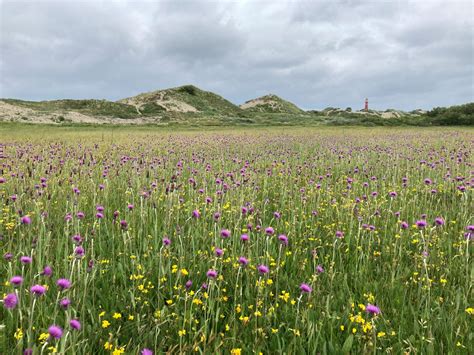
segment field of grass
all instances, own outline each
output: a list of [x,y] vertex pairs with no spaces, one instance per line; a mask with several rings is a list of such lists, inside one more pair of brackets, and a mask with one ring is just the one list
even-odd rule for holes
[[391,353],[466,354],[474,352],[473,246],[473,129],[455,128],[371,128],[354,127],[173,130],[148,127],[66,127],[7,125],[0,127],[0,345],[0,354],[46,353],[107,354],[195,353],[200,354],[296,354]]

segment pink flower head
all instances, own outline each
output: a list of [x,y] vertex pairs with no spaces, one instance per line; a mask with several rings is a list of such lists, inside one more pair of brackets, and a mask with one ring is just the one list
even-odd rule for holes
[[62,328],[56,325],[53,325],[48,328],[48,332],[51,338],[60,339],[62,336],[63,332]]
[[10,280],[11,283],[15,286],[20,286],[23,282],[23,277],[19,276],[13,276]]
[[238,261],[242,266],[246,266],[249,262],[247,258],[243,257],[239,257]]
[[445,224],[445,222],[443,218],[439,217],[438,217],[436,218],[435,219],[435,224],[439,226],[441,226]]
[[18,303],[18,299],[15,293],[10,293],[5,296],[3,300],[4,306],[4,307],[8,309],[12,309],[16,307]]
[[49,277],[52,275],[52,271],[53,272],[51,267],[49,266],[45,266],[42,273],[41,274],[45,276]]
[[311,286],[305,283],[302,283],[300,286],[300,288],[301,292],[306,293],[311,293],[312,291],[312,290]]
[[80,258],[84,257],[85,252],[83,247],[81,246],[77,246],[74,251],[74,253],[76,257],[76,258]]
[[217,272],[216,270],[211,269],[209,270],[208,270],[207,274],[206,274],[208,278],[216,278],[218,273]]
[[81,328],[81,324],[79,320],[77,319],[72,319],[69,324],[70,324],[71,328],[75,330],[80,330]]
[[268,235],[273,235],[274,233],[274,229],[272,227],[269,227],[265,228],[265,233]]
[[242,234],[240,239],[241,239],[242,242],[245,242],[249,241],[249,236],[246,234]]
[[416,222],[416,226],[420,229],[425,228],[427,224],[426,220],[419,220],[417,221]]
[[41,296],[46,292],[46,288],[43,286],[38,284],[31,287],[30,290],[33,294],[37,296]]
[[20,262],[23,264],[31,264],[32,260],[32,258],[28,256],[21,256],[20,258]]
[[63,290],[67,289],[71,287],[71,283],[70,280],[63,278],[59,279],[58,279],[56,283],[58,287],[62,290]]
[[375,315],[377,315],[381,313],[380,308],[376,306],[371,304],[367,304],[366,308],[366,312]]
[[200,214],[199,210],[194,210],[192,213],[192,217],[196,219],[200,218]]
[[30,222],[32,222],[30,217],[27,215],[22,217],[21,216],[20,222],[21,220],[21,224],[28,225],[32,223]]
[[64,298],[60,300],[59,304],[63,309],[67,309],[70,305],[71,304],[71,300],[68,298]]
[[257,269],[260,274],[266,274],[270,271],[269,270],[268,266],[261,264],[263,265],[259,265]]
[[283,235],[279,235],[278,238],[278,240],[282,243],[280,244],[287,245],[288,245],[288,240],[287,236],[282,234]]
[[221,230],[221,234],[220,232],[222,238],[229,238],[231,234],[230,230],[226,229]]

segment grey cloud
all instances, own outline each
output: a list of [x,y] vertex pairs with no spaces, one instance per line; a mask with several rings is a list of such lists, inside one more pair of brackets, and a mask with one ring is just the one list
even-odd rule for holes
[[221,94],[237,104],[271,91],[307,109],[334,106],[360,108],[366,95],[375,108],[393,107],[408,109],[457,104],[473,100],[473,9],[470,1],[289,1],[95,1],[14,1],[0,0],[0,97],[13,97],[25,99],[84,98],[105,98],[113,100],[147,91],[190,83]]

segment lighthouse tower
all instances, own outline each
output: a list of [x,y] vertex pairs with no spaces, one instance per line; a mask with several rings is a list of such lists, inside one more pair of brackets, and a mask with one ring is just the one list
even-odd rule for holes
[[364,109],[367,113],[368,111],[368,98],[365,98],[365,104]]

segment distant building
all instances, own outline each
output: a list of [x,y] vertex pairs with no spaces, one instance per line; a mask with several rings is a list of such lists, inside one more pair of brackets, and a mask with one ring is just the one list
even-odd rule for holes
[[365,98],[365,104],[364,109],[367,113],[368,111],[368,98]]

